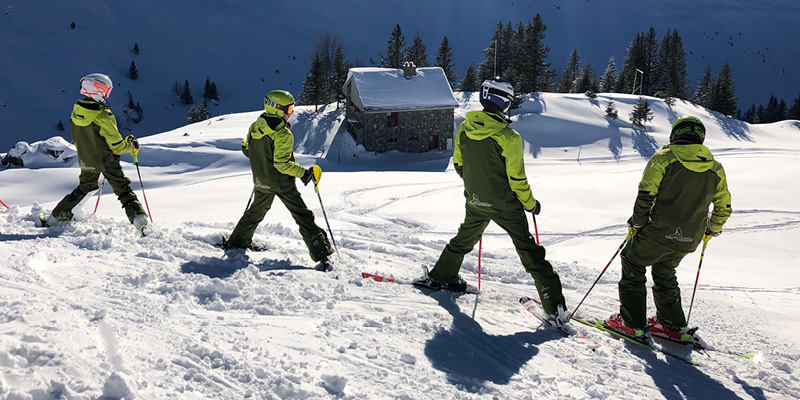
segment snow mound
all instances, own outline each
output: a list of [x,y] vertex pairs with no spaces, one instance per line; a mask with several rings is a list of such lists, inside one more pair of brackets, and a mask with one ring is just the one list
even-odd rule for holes
[[35,142],[31,144],[23,141],[18,142],[2,159],[2,165],[33,167],[44,167],[54,165],[61,166],[74,160],[77,155],[76,148],[60,136],[55,136],[43,141]]

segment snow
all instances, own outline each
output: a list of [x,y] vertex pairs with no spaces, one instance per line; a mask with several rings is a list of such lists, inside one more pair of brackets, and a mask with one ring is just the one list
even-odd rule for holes
[[416,69],[416,74],[405,78],[403,69],[377,68],[365,68],[351,68],[344,86],[345,88],[352,83],[354,90],[353,101],[357,103],[360,109],[367,112],[419,110],[449,108],[454,108],[458,105],[442,68],[436,67],[424,67]]
[[[292,119],[298,163],[323,167],[320,194],[339,249],[336,274],[316,272],[289,212],[277,202],[257,230],[255,240],[269,249],[264,252],[223,252],[212,245],[230,232],[243,211],[252,187],[249,166],[238,145],[258,111],[223,116],[141,139],[140,168],[154,222],[147,237],[138,237],[113,194],[104,191],[96,215],[93,196],[77,221],[44,229],[35,227],[39,210],[49,210],[77,184],[78,167],[73,162],[0,171],[0,215],[0,399],[213,399],[422,398],[485,399],[747,398],[766,399],[800,398],[800,342],[797,335],[800,287],[794,243],[800,239],[800,212],[792,186],[800,160],[800,120],[752,127],[680,101],[670,110],[660,100],[650,99],[656,116],[644,132],[634,132],[627,119],[637,97],[601,94],[593,101],[581,95],[543,94],[528,98],[512,118],[525,143],[527,177],[544,210],[537,218],[539,237],[562,280],[569,307],[576,306],[623,239],[642,170],[651,151],[667,143],[670,120],[683,113],[699,116],[709,129],[707,143],[728,174],[734,213],[720,236],[708,244],[690,322],[717,351],[693,355],[700,368],[623,343],[587,326],[574,327],[599,345],[583,344],[542,326],[515,299],[535,292],[506,234],[492,223],[482,239],[481,295],[427,294],[406,285],[363,280],[361,271],[409,280],[420,275],[420,266],[432,266],[463,218],[463,187],[446,152],[373,154],[356,145],[341,128],[344,110],[299,107]],[[619,260],[615,260],[577,313],[585,317],[605,317],[618,309]],[[697,252],[686,257],[677,271],[687,309],[700,258]],[[456,123],[462,121],[467,110],[479,108],[475,93],[457,93]],[[320,226],[325,226],[316,192],[302,185],[298,187]],[[460,274],[473,285],[478,281],[477,249],[466,257]],[[137,172],[126,154],[122,166],[142,200]],[[610,122],[602,116],[609,97],[618,105],[620,120]],[[757,364],[728,353],[749,352],[761,357]]]

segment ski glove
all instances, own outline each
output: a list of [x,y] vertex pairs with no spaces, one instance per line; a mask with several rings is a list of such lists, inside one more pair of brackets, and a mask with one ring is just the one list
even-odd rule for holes
[[536,200],[535,203],[534,208],[526,211],[530,212],[535,215],[539,215],[539,214],[541,210],[541,205],[540,201]]
[[707,227],[705,231],[704,236],[708,236],[710,238],[708,239],[719,236],[721,233],[721,231],[714,231]]
[[302,183],[307,187],[308,183],[312,181],[314,176],[313,169],[311,168],[307,168],[303,176],[301,178]]
[[131,154],[135,154],[138,153],[139,149],[139,144],[137,139],[132,135],[128,135],[125,139],[126,141],[132,145],[132,149]]
[[631,217],[627,220],[628,228],[628,232],[629,236],[632,236],[636,234],[636,232],[643,226],[638,226],[634,225],[632,217]]

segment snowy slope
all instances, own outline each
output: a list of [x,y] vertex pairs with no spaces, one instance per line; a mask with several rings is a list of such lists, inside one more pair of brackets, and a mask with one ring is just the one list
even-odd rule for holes
[[[765,104],[771,94],[792,103],[800,87],[800,71],[794,67],[800,59],[800,48],[795,38],[800,35],[800,3],[792,0],[763,0],[756,2],[709,0],[646,2],[632,0],[527,2],[510,0],[466,2],[456,0],[387,2],[355,0],[344,3],[321,0],[271,4],[253,0],[136,1],[108,0],[39,1],[7,0],[0,5],[0,153],[8,151],[18,140],[32,142],[65,133],[54,130],[60,120],[66,125],[73,102],[77,100],[79,78],[91,72],[106,72],[116,84],[111,100],[122,127],[141,137],[185,125],[188,106],[181,105],[171,91],[174,83],[189,82],[197,105],[202,101],[202,90],[206,77],[217,83],[221,102],[210,107],[213,116],[257,108],[266,92],[280,87],[298,95],[308,66],[315,35],[329,30],[343,42],[348,60],[372,67],[386,51],[386,41],[396,23],[401,25],[408,45],[419,30],[431,62],[445,34],[453,50],[456,73],[462,76],[469,65],[480,63],[498,21],[527,24],[539,12],[548,28],[545,43],[551,49],[548,61],[562,71],[573,48],[579,51],[583,67],[590,63],[595,73],[601,74],[613,54],[620,69],[628,47],[636,34],[654,26],[660,41],[669,29],[678,28],[683,40],[690,83],[693,87],[708,64],[716,77],[725,62],[730,60],[741,108],[745,109],[753,103]],[[144,118],[138,126],[127,121],[122,111],[129,90],[143,108]],[[128,68],[134,60],[140,74],[137,82],[128,79]],[[134,42],[139,44],[140,54],[132,53]]]
[[[679,101],[672,112],[655,100],[655,118],[645,133],[634,133],[626,121],[635,98],[614,97],[623,120],[610,122],[602,117],[606,95],[594,102],[582,96],[542,94],[525,102],[513,124],[525,139],[528,178],[544,210],[537,218],[539,235],[563,282],[568,305],[575,306],[623,239],[647,151],[667,143],[669,120],[675,115],[693,113],[707,122],[708,144],[727,171],[735,211],[720,237],[709,243],[691,318],[705,338],[720,351],[693,355],[700,368],[624,344],[600,332],[577,326],[578,332],[599,343],[597,350],[542,327],[514,301],[519,295],[533,295],[532,280],[524,272],[507,236],[491,224],[482,241],[482,295],[424,294],[408,286],[361,280],[363,270],[408,280],[419,275],[421,265],[432,265],[463,219],[462,185],[445,152],[368,154],[340,130],[342,113],[331,108],[318,115],[301,106],[292,121],[300,164],[320,163],[324,171],[319,190],[339,248],[338,275],[314,272],[295,225],[285,208],[276,202],[254,239],[270,248],[265,253],[225,254],[211,245],[231,230],[245,207],[253,181],[238,144],[257,112],[227,115],[142,139],[141,171],[154,221],[151,236],[138,239],[113,195],[103,193],[97,214],[91,214],[95,197],[83,208],[90,213],[74,223],[45,229],[33,227],[40,208],[49,209],[77,183],[78,167],[0,170],[0,199],[12,208],[0,211],[0,395],[0,399],[95,398],[189,399],[364,398],[435,399],[515,398],[613,399],[617,398],[770,399],[800,398],[800,343],[797,336],[800,287],[792,243],[800,239],[800,212],[791,185],[800,161],[800,124],[796,121],[763,126],[740,124]],[[616,310],[619,263],[615,262],[578,312],[585,317],[604,317]],[[687,308],[700,256],[689,254],[677,272]],[[466,257],[461,275],[477,284],[477,253]],[[300,187],[305,200],[324,227],[318,201],[312,188]],[[477,106],[471,94],[456,94],[463,103],[456,120]],[[141,195],[134,167],[126,155],[123,167]],[[747,351],[762,356],[757,364],[727,353]]]

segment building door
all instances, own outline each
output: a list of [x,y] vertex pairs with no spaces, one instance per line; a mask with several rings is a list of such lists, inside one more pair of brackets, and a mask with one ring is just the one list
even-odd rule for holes
[[439,146],[439,136],[437,135],[429,135],[429,150],[438,150]]

